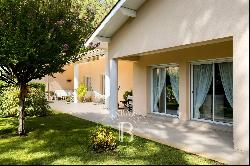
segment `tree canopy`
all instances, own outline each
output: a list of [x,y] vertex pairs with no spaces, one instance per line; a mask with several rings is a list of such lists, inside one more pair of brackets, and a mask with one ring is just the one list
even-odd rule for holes
[[24,129],[24,106],[27,89],[27,83],[34,79],[40,79],[44,76],[59,72],[64,72],[63,67],[67,64],[74,62],[80,59],[82,54],[79,54],[79,52],[83,53],[96,47],[96,45],[86,48],[84,47],[84,43],[95,27],[104,16],[102,12],[108,12],[112,6],[111,4],[116,0],[99,1],[95,0],[79,1],[81,0],[0,0],[0,80],[10,84],[18,85],[20,88],[20,93],[19,98],[20,102],[19,123],[18,134],[25,134]]
[[81,13],[82,15],[86,14],[86,9],[90,10],[94,13],[94,17],[92,21],[92,24],[93,28],[96,28],[102,20],[112,8],[118,0],[74,0],[75,4],[78,4],[79,8],[80,11],[81,9]]
[[80,51],[83,52],[88,51],[83,46],[85,40],[101,21],[117,1],[118,0],[71,0],[73,1],[65,0],[0,0],[0,67],[2,70],[1,79],[10,83],[14,83],[14,78],[16,78],[18,82],[27,82],[33,79],[41,78],[48,74],[52,74],[58,72],[62,72],[64,65],[75,61],[80,58],[77,53]]
[[81,46],[83,46],[84,40],[88,36],[92,29],[93,14],[90,10],[86,11],[85,17],[81,18],[79,11],[75,10],[73,4],[67,0],[0,0],[0,67],[2,70],[0,77],[3,81],[14,83],[14,77],[18,84],[26,83],[34,79],[41,78],[46,75],[62,71],[62,67],[66,64],[71,62],[77,60],[80,49],[87,50]]

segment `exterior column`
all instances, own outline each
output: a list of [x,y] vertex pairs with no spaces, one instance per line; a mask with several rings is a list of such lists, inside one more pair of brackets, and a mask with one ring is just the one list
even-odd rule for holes
[[246,26],[242,34],[238,34],[233,37],[233,127],[234,147],[235,149],[241,151],[248,152],[249,154],[249,26],[248,28],[246,23],[242,25],[246,25]]
[[185,62],[187,61],[184,58],[183,60],[179,65],[179,117],[180,121],[184,122],[185,121],[189,120],[190,116],[190,111],[189,113],[190,107],[190,102],[188,99],[190,95],[190,87],[189,70],[189,64]]
[[78,102],[77,95],[77,89],[79,85],[79,64],[74,64],[74,103],[77,103]]
[[105,105],[106,109],[109,109],[109,105],[110,93],[110,64],[108,56],[108,52],[105,58]]
[[109,106],[109,110],[111,114],[112,118],[114,118],[116,117],[116,113],[118,109],[118,60],[116,59],[111,59],[109,60],[110,70],[110,89]]

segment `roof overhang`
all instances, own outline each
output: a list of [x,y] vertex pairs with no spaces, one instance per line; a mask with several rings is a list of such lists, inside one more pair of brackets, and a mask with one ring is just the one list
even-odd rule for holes
[[92,41],[92,43],[99,42],[110,42],[112,36],[127,20],[131,17],[136,17],[136,12],[139,7],[146,1],[144,0],[119,0],[117,3],[109,13],[103,20],[97,28],[88,39],[86,43],[85,42],[85,46],[88,46]]

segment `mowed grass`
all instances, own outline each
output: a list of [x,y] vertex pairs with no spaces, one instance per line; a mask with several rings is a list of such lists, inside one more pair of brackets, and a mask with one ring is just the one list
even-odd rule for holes
[[[89,147],[89,138],[91,131],[98,125],[95,123],[80,119],[67,114],[55,113],[56,114],[46,117],[32,117],[26,118],[26,130],[28,133],[28,137],[20,137],[16,135],[17,125],[18,122],[16,118],[0,118],[0,164],[4,165],[7,164],[64,164],[141,164],[178,164],[176,165],[201,164],[212,165],[220,163],[195,155],[164,145],[142,138],[136,136],[132,142],[119,143],[118,148],[114,152],[102,153],[94,153]],[[126,140],[129,140],[128,135]]]

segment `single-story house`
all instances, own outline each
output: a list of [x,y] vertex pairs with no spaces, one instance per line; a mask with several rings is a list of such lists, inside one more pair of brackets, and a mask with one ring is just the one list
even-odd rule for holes
[[177,118],[181,121],[197,121],[205,123],[230,126],[233,130],[233,135],[234,149],[242,151],[249,151],[249,20],[249,1],[245,0],[209,0],[205,1],[197,0],[120,0],[105,18],[89,38],[86,45],[92,42],[101,42],[108,43],[108,55],[106,59],[105,76],[105,90],[106,100],[109,109],[113,112],[117,110],[119,78],[120,76],[119,70],[120,62],[130,60],[133,64],[132,88],[133,92],[133,112],[143,115],[152,114],[166,115],[172,118]]
[[[249,0],[243,0],[174,0],[119,0],[110,12],[99,25],[86,42],[86,46],[92,43],[100,42],[105,46],[105,58],[101,57],[97,60],[83,63],[76,63],[71,66],[68,77],[62,78],[73,80],[70,84],[75,90],[83,78],[90,77],[94,87],[101,93],[105,95],[105,101],[110,111],[114,113],[118,108],[117,104],[121,97],[119,87],[123,88],[123,92],[127,90],[133,90],[133,112],[142,115],[154,114],[178,119],[185,122],[205,123],[217,126],[226,126],[232,129],[234,146],[235,150],[249,152],[249,20]],[[105,80],[95,85],[94,79]],[[105,79],[100,77],[105,74]]]

